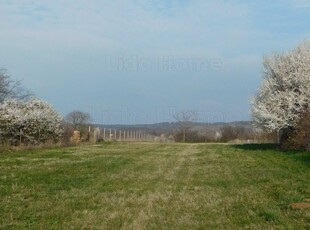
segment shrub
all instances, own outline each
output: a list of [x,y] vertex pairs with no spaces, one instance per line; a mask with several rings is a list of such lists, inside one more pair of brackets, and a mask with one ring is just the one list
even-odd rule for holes
[[281,138],[281,149],[286,150],[310,150],[310,111],[308,110],[300,115],[300,118],[296,125],[294,129],[287,129],[282,133]]
[[15,145],[21,142],[25,144],[38,144],[48,142],[46,141],[58,142],[63,134],[63,130],[61,124],[62,118],[54,108],[46,102],[35,98],[25,102],[12,99],[8,100],[2,103],[0,107],[0,134],[1,142],[10,144]]

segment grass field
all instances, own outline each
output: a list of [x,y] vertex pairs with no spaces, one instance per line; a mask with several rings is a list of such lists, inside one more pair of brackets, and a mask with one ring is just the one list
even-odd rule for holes
[[66,148],[0,153],[0,229],[245,229],[310,229],[310,210],[294,210],[289,207],[290,203],[302,201],[310,196],[310,153],[280,153],[271,146],[263,145],[242,145],[238,146],[214,144],[175,144],[153,143],[108,143],[96,145]]

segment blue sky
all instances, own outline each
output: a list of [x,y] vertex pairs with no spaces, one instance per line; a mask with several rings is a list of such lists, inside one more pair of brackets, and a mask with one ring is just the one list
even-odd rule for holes
[[261,81],[262,57],[276,51],[280,52],[291,48],[303,40],[310,38],[310,0],[247,1],[229,0],[174,0],[117,0],[113,1],[95,0],[10,0],[0,0],[0,68],[6,68],[11,76],[16,79],[23,79],[24,85],[35,93],[37,97],[47,100],[64,115],[75,109],[89,112],[96,123],[120,123],[127,124],[172,121],[172,114],[176,111],[191,109],[199,111],[199,120],[210,122],[240,120],[250,120],[250,101]]

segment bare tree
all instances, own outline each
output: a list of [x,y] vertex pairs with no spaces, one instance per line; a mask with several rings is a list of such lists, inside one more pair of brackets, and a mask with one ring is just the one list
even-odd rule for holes
[[72,111],[65,117],[65,121],[73,126],[75,130],[79,130],[80,129],[84,126],[90,123],[91,121],[91,117],[89,113],[87,113],[80,111]]
[[21,81],[19,81],[11,79],[9,75],[7,74],[5,69],[0,69],[0,103],[7,99],[13,99],[22,100],[28,98],[32,95],[29,91],[25,90],[22,86]]
[[178,123],[180,127],[180,130],[182,134],[182,139],[184,143],[186,140],[186,136],[188,132],[193,125],[193,122],[197,121],[197,117],[198,115],[196,111],[190,110],[187,110],[176,113],[173,117]]

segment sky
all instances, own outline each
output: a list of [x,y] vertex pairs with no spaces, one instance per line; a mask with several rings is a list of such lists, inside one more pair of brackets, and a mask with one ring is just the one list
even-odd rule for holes
[[242,1],[238,0],[116,0],[0,0],[0,68],[5,68],[13,79],[23,80],[23,85],[34,93],[38,97],[49,102],[64,116],[75,109],[90,113],[94,123],[111,124],[141,124],[173,121],[173,113],[184,110],[194,110],[198,112],[198,122],[216,122],[246,120],[251,120],[251,109],[250,102],[261,82],[262,76],[262,60],[264,56],[291,49],[304,40],[310,38],[310,0]]

